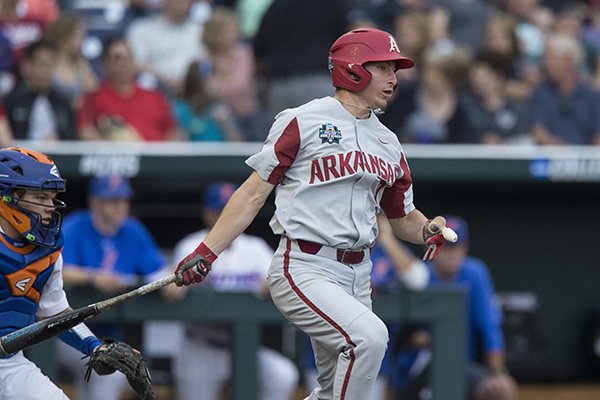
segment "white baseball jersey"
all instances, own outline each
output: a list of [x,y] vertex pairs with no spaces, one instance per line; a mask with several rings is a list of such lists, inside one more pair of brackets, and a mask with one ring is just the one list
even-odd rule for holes
[[53,316],[67,309],[69,305],[63,286],[62,272],[63,266],[63,258],[61,253],[54,265],[54,268],[50,277],[46,283],[40,297],[40,299],[36,316],[40,318],[45,318]]
[[[274,251],[263,239],[252,235],[240,234],[229,247],[222,252],[212,265],[211,271],[207,278],[206,282],[216,290],[220,292],[251,292],[258,293],[266,284],[267,273]],[[181,260],[193,250],[207,235],[207,229],[188,235],[179,242],[174,249],[173,260]]]
[[293,239],[301,239],[343,249],[359,249],[372,246],[377,234],[376,215],[380,204],[390,218],[401,218],[414,209],[411,176],[402,148],[395,134],[385,127],[372,112],[368,119],[357,119],[346,110],[340,102],[332,97],[317,99],[297,108],[285,110],[277,116],[261,151],[245,161],[265,180],[276,185],[276,212],[270,224],[275,234],[284,234]]

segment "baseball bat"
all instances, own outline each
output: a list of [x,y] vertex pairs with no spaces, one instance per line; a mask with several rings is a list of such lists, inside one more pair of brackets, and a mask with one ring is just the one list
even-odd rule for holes
[[[441,231],[442,234],[445,240],[452,242],[457,242],[458,238],[458,236],[455,231],[448,227],[444,227]],[[431,224],[430,229],[431,231],[436,233],[440,231],[440,227],[438,224],[438,220],[437,222],[435,218]]]
[[88,319],[110,309],[116,305],[130,299],[152,292],[176,281],[176,276],[172,274],[166,277],[162,278],[120,295],[67,312],[47,319],[41,320],[37,322],[10,333],[0,338],[0,355],[10,355],[45,340],[71,328]]

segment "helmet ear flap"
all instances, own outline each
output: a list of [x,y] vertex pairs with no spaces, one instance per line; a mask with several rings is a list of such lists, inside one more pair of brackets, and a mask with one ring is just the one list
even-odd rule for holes
[[30,231],[32,227],[30,218],[21,211],[17,209],[10,206],[3,198],[0,202],[0,213],[4,218],[8,220],[11,225],[21,233],[25,233]]

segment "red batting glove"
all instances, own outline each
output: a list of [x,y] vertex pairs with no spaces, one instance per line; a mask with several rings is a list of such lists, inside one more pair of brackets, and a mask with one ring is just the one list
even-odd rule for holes
[[423,228],[423,236],[427,249],[423,257],[423,261],[431,261],[437,256],[445,242],[445,239],[442,233],[443,228],[445,227],[446,223],[445,219],[442,217],[437,217],[432,220],[427,220]]
[[206,277],[210,271],[212,263],[217,259],[217,255],[202,242],[196,249],[182,260],[179,263],[174,273],[177,278],[176,285],[179,286],[187,286],[194,283],[201,283]]

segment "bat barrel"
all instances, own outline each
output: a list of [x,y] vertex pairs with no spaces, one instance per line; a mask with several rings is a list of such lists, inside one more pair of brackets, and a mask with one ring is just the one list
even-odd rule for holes
[[0,355],[10,355],[45,340],[58,334],[75,326],[98,313],[95,305],[89,305],[77,310],[44,320],[38,322],[10,333],[0,338]]

